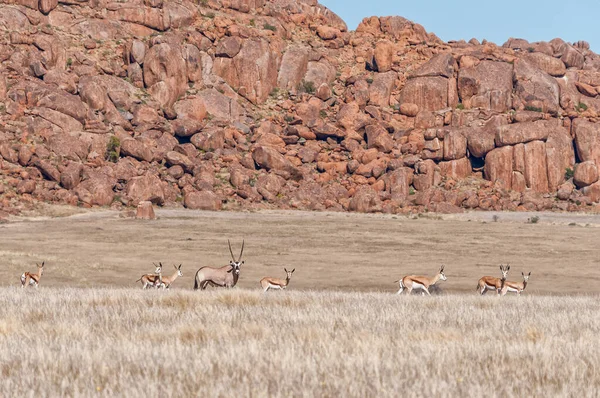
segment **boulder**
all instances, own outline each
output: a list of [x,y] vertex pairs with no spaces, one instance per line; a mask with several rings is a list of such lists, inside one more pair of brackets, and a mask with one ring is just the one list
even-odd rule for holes
[[443,156],[444,160],[456,160],[462,158],[466,156],[467,148],[467,139],[463,132],[459,130],[452,130],[447,134],[445,135],[443,143]]
[[128,182],[126,188],[126,194],[129,199],[130,205],[137,206],[140,202],[149,201],[160,206],[165,202],[165,197],[162,182],[159,177],[153,174],[147,174],[145,175],[131,178]]
[[573,129],[578,158],[583,162],[590,160],[594,162],[596,165],[600,165],[600,124],[591,122],[585,119],[578,118],[573,121]]
[[217,118],[234,121],[238,119],[241,112],[241,109],[236,100],[228,97],[213,88],[201,91],[196,96],[202,101],[207,113]]
[[187,74],[185,61],[182,55],[181,50],[178,46],[173,46],[167,43],[161,43],[151,47],[145,56],[145,61],[143,65],[144,79],[144,83],[150,93],[163,107],[168,108],[172,107],[179,97],[186,93],[187,87]]
[[590,185],[598,181],[599,177],[597,165],[592,161],[584,161],[584,162],[577,164],[574,171],[574,175],[573,180],[575,184],[578,188],[582,188]]
[[204,101],[197,97],[193,97],[177,101],[174,105],[174,109],[178,119],[189,119],[200,122],[204,120],[207,114],[205,104],[204,106]]
[[46,15],[48,14],[58,6],[58,0],[39,0],[38,7],[39,7],[39,11]]
[[377,42],[375,47],[374,54],[374,64],[378,72],[382,73],[390,71],[392,66],[393,60],[393,45],[390,41],[386,40],[382,40]]
[[166,153],[165,159],[170,166],[178,165],[184,168],[188,172],[192,171],[194,165],[191,159],[187,156],[178,152],[174,151],[170,151]]
[[595,87],[592,86],[585,83],[579,82],[575,82],[575,85],[578,91],[582,94],[589,97],[594,97],[598,94],[595,88]]
[[585,59],[584,55],[578,50],[565,42],[560,51],[562,52],[561,61],[565,64],[567,68],[571,68],[582,69],[584,65]]
[[18,194],[32,194],[35,190],[37,186],[35,180],[20,180],[16,186],[16,190]]
[[213,73],[221,77],[241,95],[253,103],[257,104],[266,101],[273,89],[277,85],[278,71],[281,58],[281,50],[279,41],[270,42],[264,39],[256,38],[245,40],[238,54],[234,58],[220,57],[215,58],[213,66]]
[[397,72],[389,71],[391,72],[381,73],[377,74],[369,88],[369,101],[370,105],[378,106],[383,107],[388,107],[390,102],[390,96],[396,80],[397,76]]
[[486,154],[495,148],[495,139],[496,133],[495,129],[485,128],[486,129],[475,128],[471,128],[467,130],[467,147],[471,155],[476,158],[484,158]]
[[131,44],[130,54],[131,62],[135,62],[139,64],[143,64],[147,49],[147,45],[143,42],[139,40],[133,40]]
[[356,191],[350,200],[349,205],[349,210],[361,213],[369,213],[374,212],[381,211],[381,205],[380,201],[379,196],[370,186],[360,186]]
[[420,110],[427,110],[431,111],[443,109],[448,107],[449,89],[448,79],[440,76],[435,76],[431,77],[420,77],[409,79],[400,92],[399,99],[399,103],[412,103],[417,105]]
[[485,60],[474,66],[466,68],[461,68],[458,74],[458,93],[461,101],[467,109],[478,107],[493,110],[499,112],[505,112],[512,108],[512,103],[511,97],[513,90],[513,66],[509,63]]
[[83,169],[83,164],[76,162],[72,162],[60,173],[60,183],[64,188],[69,190],[73,189],[78,186],[81,180],[81,176]]
[[44,177],[48,179],[53,181],[60,182],[61,174],[56,167],[47,160],[40,159],[36,159],[33,163],[34,166],[38,168]]
[[399,110],[400,114],[411,117],[414,117],[418,115],[419,109],[418,105],[417,105],[413,103],[401,103],[400,106]]
[[485,178],[504,188],[509,189],[511,188],[513,165],[513,146],[505,146],[503,147],[497,148],[487,153],[485,157],[484,173]]
[[336,28],[324,25],[321,25],[317,27],[316,32],[319,37],[324,40],[331,40],[335,39],[340,35],[340,31]]
[[573,192],[575,188],[575,187],[572,182],[568,181],[559,186],[557,192],[557,197],[561,200],[568,200]]
[[187,79],[191,82],[199,82],[203,80],[202,54],[196,46],[192,44],[185,44],[182,49],[182,54],[185,61],[187,75]]
[[413,182],[414,170],[406,167],[402,167],[387,174],[387,185],[389,189],[391,196],[392,200],[400,200],[404,199],[408,197],[410,193],[410,187]]
[[525,143],[536,140],[546,141],[551,131],[558,130],[562,130],[562,128],[559,124],[560,121],[556,119],[551,120],[541,120],[533,122],[518,123],[498,126],[496,130],[495,142],[497,146],[514,145],[520,143]]
[[153,158],[152,148],[147,145],[142,141],[138,139],[132,138],[126,138],[120,141],[120,151],[121,155],[133,157],[141,161],[151,162]]
[[140,219],[151,220],[156,219],[156,216],[154,211],[152,202],[148,201],[141,201],[137,206],[136,215],[136,219]]
[[534,52],[532,53],[527,53],[524,57],[527,61],[535,67],[542,70],[551,76],[556,77],[561,77],[565,75],[566,71],[565,64],[561,60],[549,55],[539,52]]
[[83,172],[86,177],[74,190],[80,201],[89,205],[108,206],[113,202],[115,193],[114,193],[113,189],[116,183],[115,178],[101,171],[88,170]]
[[236,56],[240,51],[242,46],[242,42],[241,38],[237,37],[226,36],[217,43],[215,54],[216,57],[223,57],[232,58]]
[[184,194],[184,204],[186,208],[190,209],[209,210],[216,211],[221,209],[222,204],[221,200],[218,195],[211,191],[202,191],[190,190],[188,189]]
[[526,108],[540,108],[541,111],[554,114],[557,114],[560,108],[559,102],[560,90],[557,81],[551,76],[522,59],[517,59],[514,63],[514,72],[515,92],[523,107]]
[[453,78],[455,73],[458,69],[457,63],[452,54],[447,53],[443,53],[434,56],[427,62],[410,75],[411,78],[420,77],[430,77],[439,76],[447,78]]
[[575,163],[575,156],[572,139],[568,131],[562,127],[551,131],[546,142],[546,148],[548,175],[548,183],[550,192],[556,191],[561,184],[565,181],[565,173],[568,168],[572,169]]
[[450,179],[457,180],[463,179],[471,175],[472,171],[471,163],[467,157],[464,157],[457,160],[445,161],[438,164],[440,171],[441,176],[445,177]]
[[528,188],[530,188],[536,192],[545,193],[549,191],[547,169],[547,156],[545,143],[541,141],[532,141],[524,145],[525,159],[525,180]]
[[394,142],[387,130],[380,125],[377,124],[373,125],[366,126],[365,133],[366,131],[366,137],[368,148],[375,148],[382,152],[386,153],[391,152],[394,146]]
[[267,171],[272,170],[290,171],[293,167],[289,160],[284,156],[276,149],[270,146],[257,146],[252,153],[252,157],[258,166],[267,170]]
[[285,90],[295,91],[301,82],[307,71],[309,48],[303,45],[298,45],[295,44],[288,46],[282,58],[277,80],[277,86]]
[[281,177],[275,174],[266,174],[260,176],[255,183],[255,187],[260,195],[267,201],[274,201],[281,190],[285,184],[285,180]]
[[416,190],[422,192],[426,191],[430,188],[434,186],[436,181],[435,177],[436,171],[436,165],[434,161],[430,159],[426,159],[415,164],[415,170],[416,172],[413,179],[413,185]]

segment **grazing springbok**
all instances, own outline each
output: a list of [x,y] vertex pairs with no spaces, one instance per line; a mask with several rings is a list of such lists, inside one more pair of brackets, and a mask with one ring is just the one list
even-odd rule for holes
[[153,264],[157,267],[154,274],[145,274],[140,277],[136,282],[141,281],[143,289],[151,288],[155,288],[159,287],[162,283],[162,263],[159,263],[159,265]]
[[507,292],[516,292],[519,297],[522,291],[524,291],[528,283],[529,278],[531,274],[531,272],[530,272],[526,275],[522,272],[523,281],[521,282],[517,282],[505,281],[501,293],[502,296],[506,295]]
[[194,290],[200,289],[205,290],[208,285],[219,287],[231,288],[235,286],[239,278],[240,268],[244,263],[241,259],[243,254],[244,246],[245,241],[243,241],[240,254],[237,260],[236,260],[231,247],[230,241],[228,240],[229,249],[232,259],[229,264],[220,268],[208,267],[210,266],[201,267],[197,272],[195,276]]
[[280,290],[285,289],[288,285],[292,275],[295,270],[295,267],[292,271],[288,271],[285,267],[284,270],[286,273],[286,279],[284,280],[276,278],[269,277],[265,277],[260,280],[260,283],[262,287],[264,292],[266,292],[270,289],[276,289]]
[[510,267],[510,265],[505,265],[507,266],[500,265],[501,275],[502,273],[502,278],[498,278],[490,276],[485,276],[479,279],[476,290],[483,296],[488,290],[496,290],[496,293],[499,295],[504,284],[506,280]]
[[43,269],[45,262],[42,262],[41,265],[38,263],[36,263],[38,269],[37,273],[25,272],[21,275],[21,280],[22,288],[25,288],[27,286],[33,286],[37,288],[43,272]]
[[[174,265],[175,271],[174,273],[169,276],[165,277],[161,277],[161,280],[157,286],[158,288],[169,289],[171,284],[176,280],[178,276],[183,276],[181,269],[182,265],[181,263],[179,266]],[[162,263],[158,263],[161,265],[162,267]]]
[[393,283],[399,283],[399,289],[397,294],[401,294],[405,288],[408,290],[409,295],[413,289],[421,289],[423,296],[426,292],[430,296],[429,288],[434,285],[440,280],[444,281],[448,280],[444,273],[444,265],[442,265],[439,271],[436,275],[432,277],[420,276],[406,276]]

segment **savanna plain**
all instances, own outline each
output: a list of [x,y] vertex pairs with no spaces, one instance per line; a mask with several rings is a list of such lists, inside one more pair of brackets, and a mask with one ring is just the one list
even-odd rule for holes
[[[419,396],[596,396],[600,388],[600,317],[598,254],[597,244],[600,218],[588,215],[504,213],[473,213],[449,216],[400,216],[297,212],[213,213],[172,210],[158,211],[159,220],[145,221],[119,217],[119,212],[50,208],[0,224],[0,286],[0,396],[397,396],[409,393]],[[229,262],[228,238],[236,254],[245,239],[244,263],[236,289],[192,291],[194,272],[203,265],[220,266]],[[499,264],[511,263],[510,280],[519,281],[521,271],[533,273],[523,296],[478,296],[474,288],[482,275],[499,276]],[[432,297],[397,295],[394,281],[407,274],[433,275],[444,264],[447,278]],[[143,290],[135,280],[154,269],[152,262],[165,263],[165,274],[181,262],[183,273],[168,290]],[[262,276],[284,277],[283,267],[296,269],[288,290],[262,293],[258,282]],[[46,264],[39,289],[20,289],[19,275],[43,260]]]

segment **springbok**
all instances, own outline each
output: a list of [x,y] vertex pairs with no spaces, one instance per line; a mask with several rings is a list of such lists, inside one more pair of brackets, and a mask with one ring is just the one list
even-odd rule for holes
[[228,239],[229,250],[232,258],[228,265],[219,268],[209,267],[210,266],[201,267],[196,273],[195,277],[194,290],[200,289],[205,290],[208,285],[219,287],[231,288],[235,286],[239,278],[240,268],[244,263],[244,261],[240,261],[242,257],[244,248],[244,241],[243,241],[240,254],[237,260],[235,259],[230,242]]
[[399,283],[399,289],[397,294],[401,294],[405,288],[408,290],[409,295],[413,289],[421,289],[423,296],[426,292],[430,296],[429,287],[435,285],[439,280],[446,281],[447,279],[444,273],[444,265],[442,265],[439,271],[436,275],[432,277],[418,276],[406,276],[393,283]]
[[498,278],[490,276],[485,276],[479,279],[476,290],[483,296],[488,290],[496,290],[497,294],[499,295],[504,284],[506,280],[510,267],[510,265],[505,265],[507,266],[500,265],[501,275],[502,273],[502,278]]
[[521,282],[517,282],[505,281],[501,293],[502,296],[506,295],[507,292],[516,292],[519,297],[522,291],[524,291],[528,283],[529,278],[531,274],[531,272],[530,272],[526,275],[522,272],[523,281]]
[[286,273],[286,279],[284,280],[276,278],[269,277],[265,277],[260,280],[260,283],[263,289],[263,292],[267,292],[270,289],[278,289],[280,290],[285,289],[288,285],[292,275],[295,270],[295,267],[292,271],[288,271],[285,267],[284,270]]
[[27,286],[33,286],[37,288],[42,275],[45,262],[42,262],[41,265],[39,263],[35,263],[38,269],[37,273],[25,272],[21,275],[21,280],[22,288],[25,288]]
[[157,267],[154,274],[145,274],[140,277],[136,282],[141,281],[143,289],[146,289],[150,287],[159,287],[162,283],[162,263],[159,263],[159,265],[153,264]]
[[[178,276],[183,276],[181,269],[182,265],[181,263],[179,266],[174,265],[175,271],[174,273],[169,276],[165,277],[161,277],[161,279],[157,287],[165,289],[169,289],[171,284],[176,280]],[[161,265],[162,267],[162,263],[158,263]]]

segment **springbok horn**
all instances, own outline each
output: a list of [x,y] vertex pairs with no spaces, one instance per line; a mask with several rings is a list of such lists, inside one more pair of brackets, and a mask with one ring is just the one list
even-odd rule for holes
[[229,239],[228,241],[229,249],[232,259],[235,262],[236,261],[232,251],[231,245]]
[[238,262],[240,262],[243,254],[244,248],[244,244],[245,242],[244,239],[242,245],[240,255],[238,259]]

